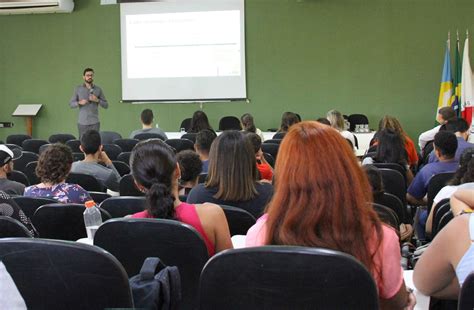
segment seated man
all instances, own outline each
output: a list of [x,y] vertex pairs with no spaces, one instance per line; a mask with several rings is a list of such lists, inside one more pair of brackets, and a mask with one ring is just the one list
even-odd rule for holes
[[439,108],[436,120],[440,125],[437,126],[431,129],[420,134],[419,139],[419,143],[420,151],[423,151],[424,148],[427,143],[434,140],[434,137],[441,127],[444,124],[448,121],[456,118],[456,114],[454,110],[450,107],[444,107],[440,109]]
[[85,155],[85,160],[74,162],[72,165],[71,172],[92,175],[108,189],[112,191],[118,192],[119,188],[120,176],[112,162],[104,151],[101,142],[100,134],[95,130],[88,130],[82,135],[80,149]]
[[[450,120],[441,126],[440,130],[444,130],[452,132],[457,136],[458,145],[455,156],[455,161],[459,162],[462,154],[465,150],[469,148],[474,147],[474,144],[467,142],[469,135],[469,125],[466,120],[461,118]],[[430,154],[429,159],[429,163],[439,161],[433,150]]]
[[146,109],[142,111],[141,116],[142,129],[140,129],[133,131],[130,135],[131,139],[135,138],[136,135],[144,133],[154,133],[159,135],[163,137],[164,140],[168,139],[167,136],[163,130],[157,127],[153,127],[154,116],[152,110],[148,109]]
[[25,185],[18,182],[7,179],[7,175],[14,169],[14,165],[13,160],[21,156],[21,151],[18,149],[14,149],[12,150],[5,145],[0,145],[0,191],[3,191],[8,194],[15,195],[23,195],[24,189],[25,189]]
[[205,129],[198,132],[196,136],[196,142],[195,140],[194,148],[203,163],[202,169],[202,173],[208,173],[209,159],[209,153],[212,143],[217,136],[214,132],[210,130]]

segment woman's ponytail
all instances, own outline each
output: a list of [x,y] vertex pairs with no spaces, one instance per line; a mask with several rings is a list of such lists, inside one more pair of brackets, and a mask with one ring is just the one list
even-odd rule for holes
[[153,183],[149,190],[148,189],[146,197],[147,201],[147,207],[148,211],[154,218],[173,219],[175,218],[175,213],[174,204],[175,198],[171,192],[171,188],[163,183]]

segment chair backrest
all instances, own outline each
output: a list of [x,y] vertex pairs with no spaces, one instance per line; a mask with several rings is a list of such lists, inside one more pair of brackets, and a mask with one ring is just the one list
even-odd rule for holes
[[263,153],[263,155],[265,159],[272,168],[274,168],[275,163],[275,159],[274,158],[271,154],[267,153]]
[[427,142],[424,147],[421,151],[421,155],[419,159],[419,166],[425,165],[428,163],[430,154],[434,149],[434,140]]
[[7,175],[7,179],[18,182],[26,186],[29,186],[30,184],[30,183],[27,176],[22,172],[21,171],[13,170]]
[[159,257],[167,266],[177,266],[180,272],[182,287],[182,309],[195,309],[197,304],[197,296],[200,272],[208,259],[207,248],[202,238],[195,229],[188,225],[176,221],[159,219],[113,219],[100,226],[94,238],[94,245],[101,247],[116,257],[122,264],[130,277],[138,273],[146,257]]
[[39,154],[39,150],[41,146],[45,144],[49,144],[50,143],[46,140],[38,139],[27,139],[22,142],[22,147],[24,151],[29,151],[34,153]]
[[74,140],[77,138],[73,135],[71,134],[67,134],[59,133],[58,134],[54,134],[49,137],[48,140],[51,143],[61,143],[65,144],[65,143],[70,140]]
[[196,139],[197,133],[186,133],[181,136],[181,139],[186,139],[192,141],[194,144],[196,141]]
[[184,150],[190,150],[194,151],[194,145],[193,141],[186,139],[169,139],[164,142],[176,150],[176,153],[178,153]]
[[103,150],[111,160],[116,160],[119,154],[123,152],[122,151],[121,147],[115,144],[103,144]]
[[450,221],[454,218],[454,216],[451,210],[448,210],[441,218],[437,227],[436,232],[439,233],[449,222]]
[[253,226],[257,222],[254,216],[245,210],[238,208],[230,206],[224,205],[220,205],[224,212],[228,223],[231,236],[236,235],[246,235],[249,228]]
[[348,120],[350,124],[349,132],[350,131],[354,131],[356,127],[357,124],[369,124],[369,122],[367,116],[363,114],[352,114],[348,116]]
[[157,139],[166,140],[166,138],[160,134],[147,132],[148,133],[141,133],[134,136],[134,138],[139,140],[140,141],[150,139]]
[[145,197],[129,196],[120,196],[118,197],[112,197],[105,200],[100,204],[100,208],[104,209],[110,214],[112,218],[119,218],[139,212],[145,210]]
[[407,211],[400,199],[394,195],[389,193],[383,193],[383,195],[374,197],[374,202],[389,208],[395,212],[400,222],[407,223],[408,218]]
[[374,166],[378,168],[383,168],[395,170],[401,173],[404,178],[405,182],[405,184],[407,184],[407,180],[406,175],[407,172],[406,169],[399,164],[393,163],[373,163]]
[[397,231],[399,231],[400,221],[400,220],[396,213],[391,209],[383,205],[377,204],[378,203],[373,203],[373,207],[382,222],[389,225]]
[[234,116],[225,116],[220,119],[218,128],[219,128],[220,131],[229,130],[241,130],[241,124],[239,118],[238,118]]
[[[32,221],[38,231],[41,238],[55,239],[75,241],[79,239],[87,237],[84,221],[83,214],[85,210],[85,206],[81,204],[69,204],[55,203],[41,206],[35,212]],[[102,220],[105,221],[111,218],[107,211],[100,209],[102,216]]]
[[81,143],[80,144],[80,140],[74,139],[72,140],[67,140],[65,144],[69,146],[71,149],[73,153],[81,153],[81,151],[79,147]]
[[123,152],[119,154],[117,158],[117,161],[120,161],[128,165],[130,165],[130,162],[131,152]]
[[191,126],[192,119],[191,118],[187,118],[185,119],[181,122],[179,130],[180,130],[180,132],[183,127],[186,132],[190,130]]
[[38,155],[39,153],[39,155],[47,149],[51,144],[49,142],[48,144],[44,144],[39,147]]
[[6,142],[8,144],[14,144],[21,147],[24,140],[31,139],[32,137],[28,135],[22,134],[13,134],[8,136],[7,135]]
[[34,214],[37,209],[43,205],[55,203],[57,203],[57,201],[53,199],[47,198],[38,197],[16,196],[17,197],[12,197],[12,198],[18,205],[23,211],[28,218],[32,219]]
[[406,194],[407,190],[405,180],[403,176],[400,172],[391,169],[381,168],[378,170],[381,172],[382,180],[385,191],[389,193],[394,195],[401,200],[404,206],[408,205],[407,204],[406,199]]
[[427,191],[427,205],[428,213],[430,212],[433,204],[433,201],[435,197],[442,188],[453,178],[454,174],[455,173],[441,173],[439,174],[433,175],[429,181]]
[[113,143],[113,141],[117,139],[121,139],[122,137],[119,133],[112,131],[100,131],[101,143],[104,144],[109,144]]
[[128,174],[121,177],[119,185],[119,190],[120,196],[144,196],[144,192],[143,194],[136,186],[132,174]]
[[20,292],[28,308],[35,309],[93,309],[116,308],[133,308],[133,303],[127,275],[118,261],[110,254],[99,248],[84,244],[52,240],[16,238],[0,240],[0,260],[4,263]]
[[450,212],[450,205],[449,198],[445,200],[441,201],[436,205],[434,210],[433,211],[432,232],[432,238],[434,238],[438,232],[438,228],[441,221],[441,220],[446,213]]
[[13,160],[14,164],[14,169],[20,171],[25,172],[25,167],[26,167],[28,163],[36,161],[38,161],[39,156],[35,153],[26,151],[23,151],[21,157],[18,158]]
[[131,152],[133,148],[139,141],[140,140],[134,139],[122,138],[124,139],[117,139],[113,141],[113,143],[121,147],[122,151],[125,152]]
[[28,230],[22,223],[15,219],[8,216],[0,216],[0,238],[19,237],[25,237],[27,238],[32,237],[29,231]]
[[110,194],[103,192],[88,191],[89,194],[96,204],[100,204],[101,203],[105,200],[113,196],[110,195]]
[[87,191],[90,191],[105,192],[106,190],[105,186],[93,176],[81,173],[70,173],[66,179],[67,184],[68,183],[77,184],[79,185]]
[[269,140],[265,140],[265,143],[272,143],[280,145],[282,140],[283,139],[267,139]]
[[458,310],[470,310],[474,309],[474,272],[471,272],[466,279],[465,279],[461,288],[460,294],[458,300]]
[[272,138],[273,139],[283,139],[285,137],[286,133],[287,132],[278,132],[274,134]]
[[208,173],[201,173],[200,175],[199,173],[198,179],[198,183],[205,183],[207,179],[208,175]]
[[40,179],[39,178],[36,174],[36,168],[38,164],[38,161],[34,161],[27,163],[27,164],[23,171],[29,180],[30,184],[36,184],[40,183]]
[[113,164],[120,176],[123,176],[130,173],[130,168],[128,164],[124,162],[116,160],[112,160],[112,162]]
[[276,160],[279,148],[279,144],[272,143],[268,143],[264,142],[261,147],[262,148],[262,152],[267,153],[268,153],[273,156],[274,159]]
[[378,309],[378,296],[376,286],[371,275],[363,265],[350,255],[336,251],[326,249],[289,246],[265,246],[224,251],[211,258],[205,266],[201,275],[199,296],[201,309],[362,309]]

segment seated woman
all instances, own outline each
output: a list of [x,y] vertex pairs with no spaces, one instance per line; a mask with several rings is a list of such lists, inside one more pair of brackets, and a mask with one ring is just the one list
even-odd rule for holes
[[346,127],[345,121],[342,114],[339,111],[335,110],[330,110],[327,114],[327,118],[330,123],[331,127],[332,127],[338,131],[344,138],[349,140],[352,144],[354,146],[356,145],[355,140],[355,138],[353,134],[347,130],[347,125]]
[[245,132],[249,132],[257,134],[261,139],[261,141],[264,141],[264,137],[262,131],[258,128],[255,126],[254,119],[252,115],[248,113],[246,113],[241,116],[241,122],[242,130]]
[[199,180],[199,176],[201,173],[203,164],[199,156],[196,152],[189,150],[185,150],[177,153],[177,160],[179,164],[181,171],[181,177],[179,181],[179,195],[188,195],[192,188],[196,186]]
[[293,126],[287,134],[280,147],[275,170],[275,194],[265,213],[247,233],[246,246],[275,245],[293,245],[328,248],[350,254],[360,261],[372,274],[378,288],[381,308],[394,308],[413,307],[415,300],[414,295],[407,292],[403,278],[403,271],[400,265],[400,250],[398,237],[393,229],[381,223],[374,210],[367,205],[372,201],[369,183],[353,152],[340,134],[328,126],[314,122],[306,121]]
[[23,196],[36,197],[45,197],[54,199],[61,203],[84,203],[92,199],[88,192],[78,185],[65,183],[65,181],[70,172],[73,160],[72,151],[68,146],[60,143],[50,145],[45,151],[40,154],[35,173],[40,178],[41,183],[26,188]]
[[263,182],[257,182],[257,172],[255,152],[249,140],[240,131],[225,131],[216,138],[212,144],[209,156],[209,168],[207,180],[205,184],[199,184],[189,192],[187,203],[197,203],[210,202],[238,207],[250,212],[253,216],[258,217],[262,214],[263,210],[273,194],[273,188],[271,184]]
[[460,288],[468,275],[474,271],[474,234],[474,213],[471,212],[474,207],[474,189],[468,189],[466,190],[458,190],[451,199],[451,203],[453,208],[459,210],[465,209],[468,214],[458,214],[461,212],[454,212],[455,218],[448,223],[436,236],[420,258],[415,267],[413,277],[414,283],[417,289],[425,295],[443,299],[457,299],[459,294]]
[[280,133],[284,133],[288,132],[289,128],[293,125],[299,122],[300,122],[300,120],[296,114],[292,112],[286,112],[282,114],[281,124],[279,129],[278,132]]
[[273,176],[273,169],[270,165],[266,160],[262,151],[261,147],[262,143],[260,138],[257,134],[249,132],[245,132],[246,136],[249,140],[254,148],[258,171],[260,175],[260,180],[264,180],[267,181],[272,182]]
[[188,133],[197,133],[205,129],[210,130],[214,132],[214,131],[209,123],[209,121],[207,115],[202,111],[195,111],[192,117],[190,127]]
[[146,210],[132,215],[132,218],[151,218],[174,219],[193,226],[203,238],[207,247],[209,255],[211,256],[218,252],[232,247],[228,225],[224,212],[220,207],[214,204],[207,203],[196,205],[181,202],[178,197],[178,182],[181,172],[173,151],[167,144],[157,139],[139,142],[134,148],[132,152],[130,161],[131,165],[131,172],[137,186],[141,191],[146,193]]

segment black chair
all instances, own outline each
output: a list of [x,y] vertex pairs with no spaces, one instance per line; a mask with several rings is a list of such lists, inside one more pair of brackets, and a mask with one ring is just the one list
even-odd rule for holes
[[356,125],[360,124],[364,125],[368,125],[369,123],[367,116],[363,114],[352,114],[348,116],[348,120],[350,124],[349,132],[350,131],[352,132],[355,131]]
[[130,168],[128,164],[121,161],[116,160],[112,160],[112,162],[113,164],[120,176],[123,176],[130,173]]
[[[81,204],[72,204],[54,203],[41,206],[34,213],[32,220],[41,238],[75,241],[79,239],[87,237],[83,214],[85,210],[85,206]],[[100,209],[103,222],[111,218],[107,211]]]
[[190,130],[191,126],[192,119],[191,118],[187,118],[185,119],[181,122],[179,130],[181,130],[183,127],[186,132]]
[[32,184],[32,185],[40,183],[40,180],[36,174],[36,169],[38,162],[39,161],[31,161],[33,162],[29,162],[24,169],[24,172],[28,179],[30,184]]
[[184,150],[190,150],[194,151],[194,145],[193,141],[185,139],[169,139],[164,142],[176,150],[176,153],[178,153]]
[[4,144],[9,148],[11,149],[9,150],[18,149],[21,151],[23,151],[23,148],[21,146],[14,144]]
[[219,128],[220,131],[229,130],[241,130],[241,124],[239,118],[238,118],[234,116],[225,116],[220,119],[218,128]]
[[131,152],[133,148],[139,141],[140,140],[134,139],[122,138],[124,139],[117,139],[112,142],[117,145],[121,148],[123,152]]
[[31,162],[38,161],[39,156],[35,153],[26,151],[22,151],[22,156],[18,158],[13,160],[14,165],[14,169],[20,171],[25,172],[25,168],[27,164]]
[[119,190],[120,196],[144,196],[145,194],[140,191],[136,186],[133,178],[131,174],[129,174],[122,176],[122,177],[119,184]]
[[274,168],[275,163],[275,159],[274,158],[271,154],[267,153],[263,153],[263,155],[265,159],[272,168]]
[[375,283],[371,275],[363,265],[353,257],[344,253],[327,249],[289,246],[266,246],[224,251],[211,258],[204,268],[201,275],[199,297],[201,309],[357,309],[378,309],[378,295]]
[[6,141],[7,144],[14,144],[21,147],[24,140],[31,139],[32,139],[32,137],[28,135],[22,134],[14,134],[7,136]]
[[406,208],[398,197],[389,193],[383,193],[383,195],[378,195],[374,198],[374,202],[389,208],[395,212],[400,222],[406,223],[410,222],[407,213]]
[[167,139],[163,136],[159,134],[155,133],[142,133],[135,135],[135,137],[134,138],[139,140],[140,141],[151,139],[156,139],[165,140]]
[[419,159],[418,166],[420,167],[427,164],[429,160],[429,157],[431,153],[434,149],[434,141],[430,141],[426,143],[424,147],[421,151],[421,156]]
[[68,140],[66,143],[71,149],[73,153],[82,153],[79,147],[80,147],[80,140],[75,139],[73,140]]
[[451,212],[450,207],[450,203],[449,201],[445,202],[441,201],[435,207],[433,216],[432,227],[432,231],[431,238],[433,239],[439,231],[440,223],[443,217],[444,216],[449,212]]
[[48,144],[44,144],[40,146],[38,153],[40,155],[51,145],[49,142]]
[[401,173],[404,178],[405,182],[405,186],[407,186],[407,180],[406,173],[407,175],[407,170],[399,164],[393,163],[373,163],[374,166],[378,168],[383,168],[395,170]]
[[276,160],[278,152],[279,146],[279,144],[270,143],[266,143],[264,142],[261,147],[263,153],[268,153]]
[[430,212],[433,204],[433,201],[435,197],[442,188],[447,185],[448,182],[453,178],[454,174],[455,173],[442,173],[432,176],[428,183],[427,194],[427,207],[428,213]]
[[90,191],[88,192],[94,202],[98,205],[104,201],[105,200],[112,197],[109,193]]
[[265,140],[265,143],[271,143],[280,145],[282,140],[283,139],[268,139],[270,140]]
[[12,198],[18,205],[23,211],[28,218],[33,219],[34,214],[36,210],[40,207],[44,205],[55,203],[57,203],[57,201],[49,198],[35,197],[18,196]]
[[123,152],[122,151],[121,147],[115,144],[103,144],[103,150],[111,160],[116,160],[119,154]]
[[280,139],[280,140],[284,138],[286,134],[286,132],[277,132],[277,133],[273,135],[272,139]]
[[201,173],[200,175],[199,173],[198,179],[198,183],[205,183],[207,179],[208,175],[207,173]]
[[380,171],[385,192],[387,192],[394,195],[401,200],[405,207],[407,205],[406,196],[407,189],[403,175],[399,172],[391,169],[382,168],[378,170]]
[[8,180],[15,181],[22,184],[26,186],[30,186],[30,183],[27,176],[23,172],[15,170],[14,170],[9,173],[8,172],[7,178]]
[[441,218],[438,225],[436,230],[438,234],[454,217],[454,216],[451,210],[450,210],[444,214]]
[[100,248],[78,243],[51,240],[16,238],[0,240],[0,259],[5,265],[29,309],[78,309],[133,308],[133,302],[127,275],[118,261],[110,254]]
[[383,205],[377,204],[378,203],[373,203],[373,207],[382,222],[389,225],[394,228],[397,232],[399,232],[400,220],[396,213],[391,209]]
[[198,134],[194,133],[186,133],[181,136],[181,139],[186,139],[192,141],[194,144],[196,141],[196,135]]
[[119,154],[117,158],[117,161],[120,161],[128,165],[130,164],[130,160],[131,152],[123,152]]
[[48,140],[51,143],[59,143],[66,144],[67,141],[71,140],[75,140],[76,138],[74,135],[70,134],[65,134],[57,133],[59,134],[54,134],[49,137]]
[[246,235],[249,228],[253,226],[257,222],[254,216],[248,212],[242,209],[230,206],[224,205],[220,205],[224,212],[229,226],[231,236],[236,235]]
[[176,221],[159,219],[113,219],[100,226],[94,238],[94,245],[101,247],[116,257],[123,265],[129,276],[139,273],[144,260],[148,257],[159,257],[167,266],[177,266],[181,275],[182,297],[181,309],[195,309],[197,305],[197,297],[200,273],[209,256],[206,246],[202,238],[195,229],[188,225]]
[[38,154],[41,146],[50,143],[46,140],[38,139],[28,139],[23,141],[22,146],[23,150],[26,151],[32,152]]
[[112,218],[119,218],[123,217],[127,215],[131,215],[141,211],[145,210],[145,197],[129,196],[122,196],[118,197],[112,197],[105,200],[100,204],[100,208],[104,209],[110,214]]
[[95,176],[79,173],[70,173],[66,179],[67,184],[68,183],[77,184],[87,191],[106,192],[106,189],[104,185],[98,180],[94,177]]
[[461,289],[459,297],[458,308],[460,310],[470,310],[474,309],[474,294],[471,292],[474,292],[474,272],[471,272],[468,276],[464,281],[462,286]]
[[119,139],[123,138],[122,137],[119,133],[112,131],[100,131],[101,143],[104,144],[112,144],[114,140]]
[[84,153],[75,152],[71,153],[73,154],[73,161],[80,161],[85,159],[85,157]]
[[28,230],[22,223],[15,219],[8,216],[0,216],[0,238],[20,237],[24,237],[28,238],[32,236]]

